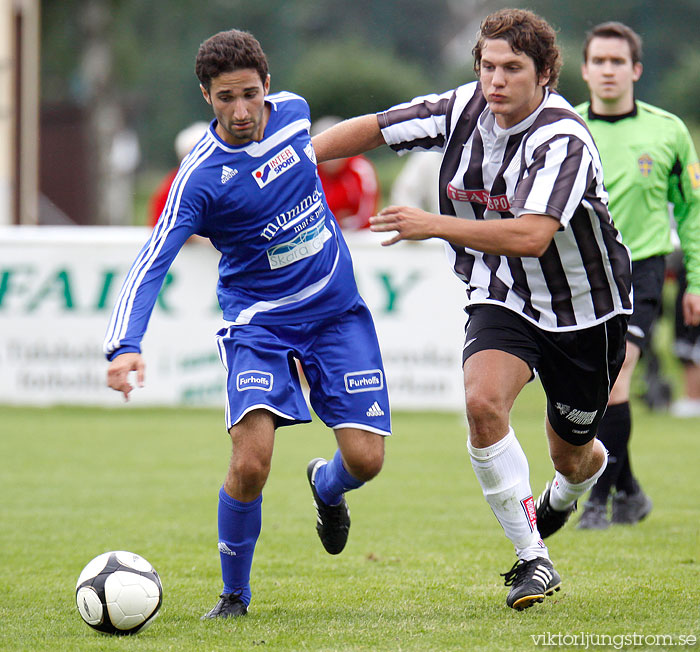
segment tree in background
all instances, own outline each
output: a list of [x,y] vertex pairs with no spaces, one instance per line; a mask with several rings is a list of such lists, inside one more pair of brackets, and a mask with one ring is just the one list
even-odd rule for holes
[[[249,30],[262,42],[271,63],[273,90],[298,90],[308,98],[313,114],[355,115],[392,105],[396,100],[438,88],[445,90],[473,79],[471,47],[481,18],[495,9],[512,3],[495,0],[371,0],[308,2],[301,0],[267,0],[264,4],[247,0],[92,0],[43,1],[42,6],[42,102],[72,101],[89,112],[96,136],[93,143],[101,161],[120,120],[138,133],[142,154],[142,169],[164,171],[176,163],[171,144],[176,133],[195,120],[208,119],[190,62],[202,39],[214,32],[234,27]],[[531,0],[528,6],[545,17],[559,29],[565,57],[560,84],[563,92],[574,100],[586,98],[580,80],[581,46],[586,29],[603,20],[620,20],[633,26],[645,39],[645,73],[640,83],[640,96],[657,105],[672,109],[688,122],[700,124],[700,62],[695,31],[700,23],[700,1],[677,0],[671,5],[638,0],[619,0],[613,4],[574,3],[557,0]],[[104,205],[98,214],[104,223],[110,222]],[[104,191],[96,193],[106,202]]]

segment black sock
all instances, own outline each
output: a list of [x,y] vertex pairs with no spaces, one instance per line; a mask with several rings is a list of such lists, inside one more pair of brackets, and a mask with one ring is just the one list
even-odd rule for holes
[[602,504],[606,503],[612,487],[616,485],[621,471],[627,462],[628,453],[627,447],[631,432],[631,418],[629,402],[608,406],[598,428],[597,437],[605,446],[609,454],[607,467],[591,491],[589,500]]
[[629,458],[629,449],[628,449],[625,461],[619,472],[615,485],[618,492],[624,492],[628,495],[632,495],[636,493],[641,489],[637,481],[632,473]]

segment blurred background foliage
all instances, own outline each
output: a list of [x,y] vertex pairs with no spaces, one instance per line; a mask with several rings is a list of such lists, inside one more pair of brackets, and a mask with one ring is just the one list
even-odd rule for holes
[[[147,179],[177,163],[172,142],[179,130],[196,120],[210,120],[210,109],[202,99],[194,72],[194,59],[200,43],[214,32],[234,27],[251,31],[260,41],[269,59],[272,76],[272,90],[292,90],[307,97],[314,119],[330,113],[344,117],[380,110],[420,94],[443,91],[473,79],[471,51],[481,19],[491,11],[514,4],[491,0],[327,0],[319,2],[308,0],[207,0],[43,0],[42,5],[42,103],[70,103],[89,111],[94,102],[108,102],[118,108],[125,126],[138,134],[141,152],[138,174]],[[700,0],[676,0],[672,3],[658,3],[647,0],[617,0],[613,2],[554,0],[532,0],[523,6],[543,15],[558,31],[565,61],[558,90],[574,104],[587,99],[586,87],[580,78],[581,46],[585,31],[602,20],[620,20],[632,26],[644,39],[644,73],[636,88],[639,98],[677,113],[693,127],[700,124],[700,53],[696,36],[700,21]],[[98,97],[88,88],[89,68],[100,61],[109,73]],[[397,166],[389,152],[374,156],[392,158],[384,178],[387,183]],[[94,29],[94,12],[102,12],[102,27]]]

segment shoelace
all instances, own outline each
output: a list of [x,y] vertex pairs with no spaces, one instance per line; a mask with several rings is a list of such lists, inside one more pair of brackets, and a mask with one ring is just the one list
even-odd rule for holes
[[520,579],[521,576],[524,575],[527,563],[519,559],[513,564],[510,570],[505,573],[500,574],[504,579],[504,585],[509,586],[513,585],[516,580]]

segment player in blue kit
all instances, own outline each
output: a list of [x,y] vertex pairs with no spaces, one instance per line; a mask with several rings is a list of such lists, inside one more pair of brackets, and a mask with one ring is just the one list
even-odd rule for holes
[[269,474],[276,427],[311,421],[294,359],[299,359],[309,384],[311,405],[323,422],[334,430],[338,449],[331,461],[316,457],[306,469],[317,512],[317,531],[326,550],[333,555],[343,551],[348,535],[351,517],[343,494],[373,478],[383,467],[384,437],[390,434],[390,413],[383,366],[372,318],[356,287],[350,254],[323,192],[310,139],[310,113],[305,99],[290,92],[269,93],[270,81],[267,60],[257,40],[247,32],[232,30],[213,35],[200,46],[195,67],[204,99],[212,106],[215,117],[203,138],[181,164],[158,223],[130,269],[119,294],[106,334],[105,353],[110,362],[106,382],[127,399],[132,389],[128,375],[135,371],[137,383],[143,386],[145,366],[139,347],[165,274],[182,245],[193,233],[208,238],[221,254],[217,292],[226,325],[217,333],[218,351],[227,373],[226,426],[232,439],[232,456],[218,502],[219,547],[224,587],[218,603],[204,618],[246,615],[251,598],[250,574],[254,550],[261,528],[262,490]]

